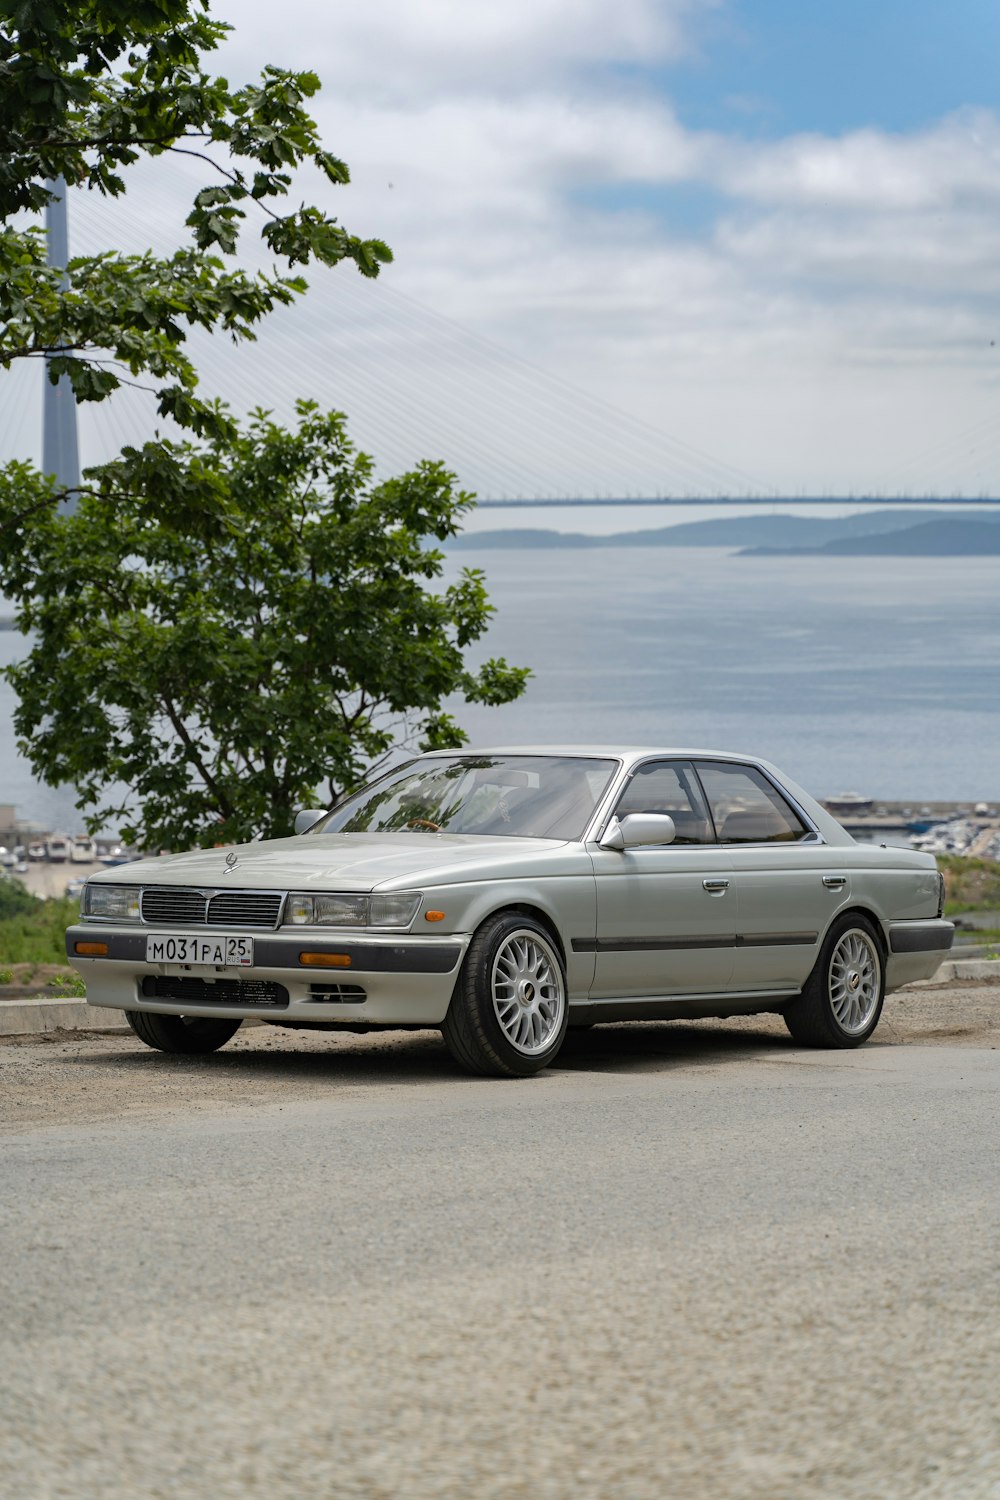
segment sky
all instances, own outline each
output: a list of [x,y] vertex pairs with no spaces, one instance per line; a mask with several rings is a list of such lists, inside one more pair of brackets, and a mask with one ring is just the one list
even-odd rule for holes
[[[481,495],[714,493],[1000,495],[1000,108],[996,88],[1000,7],[988,0],[590,0],[368,0],[318,7],[313,0],[219,0],[212,9],[236,28],[217,61],[233,82],[254,76],[265,63],[314,68],[325,84],[313,107],[328,146],[351,165],[352,185],[335,190],[302,183],[354,232],[387,239],[397,259],[372,289],[347,268],[314,274],[308,311],[289,317],[222,392],[245,402],[280,367],[355,418],[361,440],[394,464],[422,449],[450,460]],[[150,218],[139,191],[131,208],[140,227]]]

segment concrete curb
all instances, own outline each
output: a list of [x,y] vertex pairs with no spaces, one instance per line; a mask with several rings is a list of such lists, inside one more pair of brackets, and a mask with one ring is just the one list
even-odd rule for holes
[[[90,1031],[125,1032],[129,1030],[120,1010],[89,1005],[81,999],[29,998],[0,999],[0,1036],[19,1036],[61,1031],[85,1032]],[[944,986],[957,980],[1000,983],[1000,961],[985,959],[959,959],[945,961],[932,979],[915,982],[918,987]],[[244,1025],[254,1024],[257,1018],[250,1018]]]
[[0,1036],[30,1035],[60,1030],[77,1031],[127,1031],[128,1027],[120,1010],[89,1005],[82,999],[20,999],[0,1000]]
[[993,981],[1000,983],[1000,961],[993,959],[978,958],[974,959],[958,959],[946,960],[931,979],[917,982],[922,985],[939,986],[958,980]]

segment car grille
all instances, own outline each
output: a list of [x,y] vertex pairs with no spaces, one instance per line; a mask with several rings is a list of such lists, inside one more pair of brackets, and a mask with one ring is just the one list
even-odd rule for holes
[[240,890],[215,891],[175,887],[151,887],[141,890],[141,918],[148,924],[214,925],[274,929],[277,925],[283,901],[283,893]]
[[364,988],[356,984],[331,983],[311,983],[309,998],[312,1002],[359,1004],[365,1003],[367,997]]
[[276,1009],[287,1008],[289,1001],[288,989],[278,983],[267,981],[222,980],[210,981],[188,976],[146,976],[141,980],[140,992],[144,999],[165,999],[200,1005],[218,1005]]

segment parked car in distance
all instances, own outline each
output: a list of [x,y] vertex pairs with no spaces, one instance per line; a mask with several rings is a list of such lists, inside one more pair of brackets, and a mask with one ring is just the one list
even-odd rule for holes
[[943,919],[943,882],[929,854],[857,843],[817,801],[764,760],[715,751],[568,746],[438,752],[412,759],[328,809],[301,813],[296,836],[151,859],[91,876],[83,889],[80,922],[67,931],[67,955],[86,980],[89,1003],[122,1009],[138,1038],[169,1052],[211,1052],[228,1041],[246,1017],[299,1029],[440,1028],[452,1056],[471,1072],[528,1076],[555,1060],[569,1026],[611,1021],[779,1013],[801,1044],[848,1049],[866,1041],[878,1023],[886,991],[933,974],[952,941],[953,924]]

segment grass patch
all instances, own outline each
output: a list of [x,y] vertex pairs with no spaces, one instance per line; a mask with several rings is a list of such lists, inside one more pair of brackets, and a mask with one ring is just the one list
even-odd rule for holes
[[946,896],[945,914],[952,915],[963,911],[986,910],[1000,910],[1000,862],[988,859],[956,855],[937,855],[937,863],[945,878]]
[[50,993],[56,998],[86,998],[86,983],[82,975],[75,971],[54,975],[49,982]]
[[40,901],[29,895],[30,908],[18,914],[0,918],[0,970],[16,964],[66,964],[65,929],[79,918],[79,903],[74,899],[56,899]]
[[40,903],[25,887],[20,881],[5,875],[0,875],[0,921],[22,915],[30,915],[36,912]]

